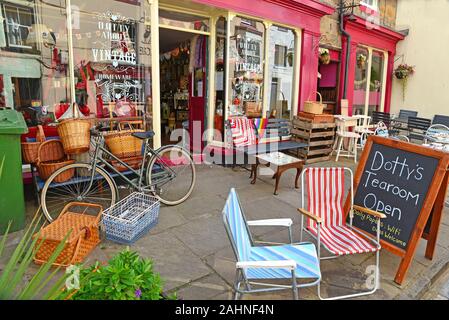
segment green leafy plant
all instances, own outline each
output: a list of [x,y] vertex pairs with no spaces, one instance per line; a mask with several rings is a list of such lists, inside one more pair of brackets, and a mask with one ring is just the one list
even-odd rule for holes
[[408,78],[412,75],[413,75],[415,71],[415,67],[407,64],[400,64],[394,71],[395,76],[398,80],[402,81],[402,85],[403,101],[405,100],[405,95],[407,84]]
[[153,271],[153,262],[149,259],[141,258],[136,252],[130,251],[128,247],[127,249],[119,253],[110,260],[107,265],[102,265],[98,262],[91,266],[80,270],[80,289],[66,292],[61,298],[65,299],[82,300],[158,300],[163,299],[162,292],[163,289],[162,280],[159,274]]
[[[33,237],[34,233],[40,228],[42,216],[39,207],[30,225],[25,231],[23,236],[15,249],[2,269],[0,275],[0,299],[16,300],[45,299],[55,299],[60,293],[67,276],[61,276],[48,288],[46,292],[43,291],[52,280],[56,279],[60,268],[56,268],[53,271],[49,272],[53,263],[64,248],[65,241],[69,235],[69,233],[65,238],[57,247],[47,262],[41,265],[37,271],[27,283],[24,279],[37,250],[41,247],[37,242],[39,237]],[[0,242],[0,259],[6,248],[6,243],[12,222],[10,222]]]

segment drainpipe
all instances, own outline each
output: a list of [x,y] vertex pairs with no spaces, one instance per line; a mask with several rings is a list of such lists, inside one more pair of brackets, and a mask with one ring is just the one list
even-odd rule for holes
[[344,17],[343,8],[344,4],[343,0],[340,0],[339,3],[339,29],[341,33],[341,34],[345,36],[347,40],[346,45],[346,49],[345,64],[344,73],[343,90],[343,94],[342,99],[346,99],[347,95],[348,73],[348,68],[350,60],[351,39],[351,35],[344,29],[343,25],[344,21]]

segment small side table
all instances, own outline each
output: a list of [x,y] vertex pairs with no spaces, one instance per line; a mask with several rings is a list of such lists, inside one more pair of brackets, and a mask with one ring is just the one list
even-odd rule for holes
[[252,165],[250,178],[253,178],[250,184],[255,184],[257,177],[257,169],[260,164],[264,164],[268,168],[271,164],[277,167],[275,174],[273,175],[273,179],[276,179],[275,186],[274,195],[278,194],[277,192],[280,179],[282,175],[286,170],[291,169],[296,169],[297,171],[295,181],[295,188],[299,188],[298,181],[304,165],[304,161],[281,152],[271,152],[273,153],[261,154],[256,156],[256,163]]

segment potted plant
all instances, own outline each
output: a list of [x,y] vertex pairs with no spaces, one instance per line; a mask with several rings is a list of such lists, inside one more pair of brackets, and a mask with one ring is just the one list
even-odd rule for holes
[[366,55],[362,54],[358,54],[357,59],[357,65],[362,69],[366,68],[365,67],[366,62],[367,58]]
[[403,97],[403,102],[405,99],[405,94],[407,83],[408,77],[415,73],[415,67],[407,64],[400,64],[394,71],[394,75],[398,80],[402,81]]
[[331,60],[329,50],[324,48],[319,48],[319,59],[322,64],[329,64]]

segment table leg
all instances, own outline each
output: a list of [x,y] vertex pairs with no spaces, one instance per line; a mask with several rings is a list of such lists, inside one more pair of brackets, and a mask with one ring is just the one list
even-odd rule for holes
[[258,160],[256,160],[256,164],[252,164],[251,176],[250,178],[252,177],[253,178],[251,182],[251,184],[255,184],[257,177],[257,172],[258,164],[259,164]]
[[302,171],[302,166],[298,168],[297,167],[297,171],[295,181],[295,188],[297,189],[299,188],[299,184],[298,183],[300,175]]
[[279,184],[280,178],[282,174],[285,170],[281,167],[278,167],[277,171],[275,175],[276,180],[275,182],[275,186],[274,195],[275,195],[279,194],[277,192]]

